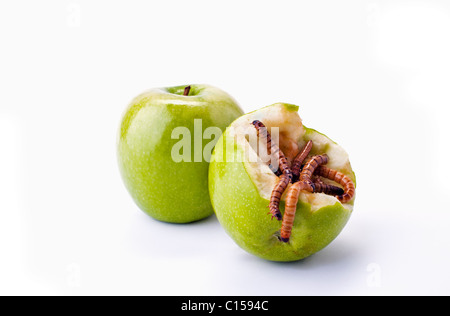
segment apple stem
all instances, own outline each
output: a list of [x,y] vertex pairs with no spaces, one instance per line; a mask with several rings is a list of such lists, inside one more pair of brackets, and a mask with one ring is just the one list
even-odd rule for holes
[[191,88],[191,86],[187,86],[184,90],[184,91],[183,95],[186,96],[188,96]]

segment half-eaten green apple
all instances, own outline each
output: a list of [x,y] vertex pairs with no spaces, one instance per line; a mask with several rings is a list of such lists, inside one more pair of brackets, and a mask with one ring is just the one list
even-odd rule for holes
[[275,261],[296,261],[307,257],[319,251],[331,243],[339,234],[346,224],[353,210],[356,178],[350,163],[348,155],[344,149],[325,135],[304,126],[298,112],[298,107],[290,104],[278,103],[244,115],[234,121],[221,136],[214,149],[209,170],[209,189],[211,201],[216,215],[223,228],[239,246],[250,253],[265,259]]
[[187,223],[205,218],[213,214],[208,191],[208,170],[212,149],[222,133],[228,125],[244,113],[236,101],[225,91],[209,85],[197,84],[191,85],[151,89],[134,98],[126,110],[121,122],[118,139],[118,158],[119,168],[126,187],[136,203],[143,211],[157,220],[175,223]]

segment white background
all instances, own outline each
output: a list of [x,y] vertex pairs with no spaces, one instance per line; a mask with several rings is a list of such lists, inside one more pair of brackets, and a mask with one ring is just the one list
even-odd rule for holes
[[[77,295],[450,295],[450,219],[448,170],[450,99],[450,5],[448,1],[297,1],[170,1],[52,0],[34,1],[4,0],[0,5],[0,294]],[[237,247],[221,228],[215,217],[189,225],[173,225],[158,222],[148,217],[135,206],[122,183],[116,163],[116,134],[122,113],[132,98],[148,88],[190,83],[207,83],[220,87],[235,97],[246,112],[280,101],[298,104],[304,124],[325,133],[343,146],[349,154],[358,179],[357,199],[353,216],[341,235],[327,248],[306,260],[284,264],[268,262],[252,256]]]

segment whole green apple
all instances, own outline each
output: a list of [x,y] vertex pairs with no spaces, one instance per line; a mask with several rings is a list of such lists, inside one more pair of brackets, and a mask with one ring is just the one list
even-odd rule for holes
[[[337,237],[347,222],[353,210],[354,197],[342,204],[335,196],[322,193],[313,193],[301,191],[296,209],[291,235],[288,242],[284,242],[280,235],[281,222],[270,218],[268,205],[272,192],[279,179],[271,167],[259,152],[268,146],[254,141],[258,137],[252,122],[256,120],[263,122],[272,135],[277,131],[278,139],[272,138],[286,154],[289,161],[310,140],[314,143],[309,156],[324,154],[328,155],[329,159],[327,166],[342,173],[355,183],[355,176],[350,165],[349,158],[344,149],[323,134],[304,126],[297,112],[299,107],[292,105],[279,103],[242,116],[233,122],[222,135],[215,147],[210,165],[209,176],[209,185],[211,201],[219,222],[235,242],[246,251],[265,259],[275,261],[296,261],[312,255],[325,247]],[[281,199],[280,210],[284,217],[286,193],[292,184],[290,184]]]
[[137,205],[145,212],[157,220],[175,223],[188,223],[208,217],[213,213],[208,190],[208,168],[212,149],[225,128],[243,112],[235,100],[227,93],[215,87],[200,84],[196,85],[151,89],[134,98],[125,113],[121,122],[118,139],[118,158],[119,168],[126,187]]

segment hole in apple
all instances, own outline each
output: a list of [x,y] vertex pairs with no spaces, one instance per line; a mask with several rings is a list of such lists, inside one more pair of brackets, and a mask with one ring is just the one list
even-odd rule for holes
[[278,242],[279,241],[283,241],[282,239],[280,230],[279,230],[275,232],[272,236],[276,238]]

